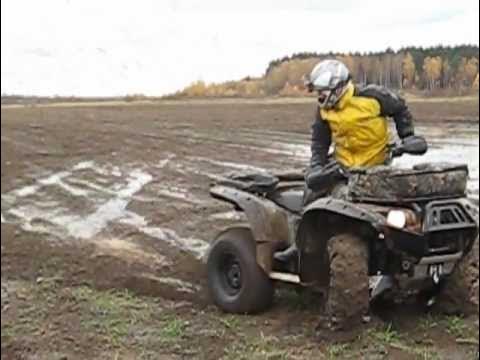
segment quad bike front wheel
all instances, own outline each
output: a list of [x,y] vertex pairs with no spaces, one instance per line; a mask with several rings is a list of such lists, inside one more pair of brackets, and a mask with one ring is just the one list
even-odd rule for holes
[[330,265],[330,287],[328,293],[327,305],[326,309],[332,326],[336,328],[343,329],[347,326],[354,326],[360,324],[368,313],[369,309],[369,284],[368,261],[368,245],[358,237],[350,234],[344,234],[331,238],[328,245]]
[[258,313],[269,308],[272,304],[274,292],[273,284],[256,260],[255,242],[250,230],[246,228],[233,228],[221,234],[212,246],[207,260],[208,281],[209,289],[214,302],[221,309],[229,313],[242,314],[249,314]]
[[442,313],[461,315],[469,315],[478,313],[479,307],[478,265],[478,256],[475,256],[475,251],[473,250],[463,258],[457,265],[452,275],[441,284],[439,289],[435,306],[436,310]]

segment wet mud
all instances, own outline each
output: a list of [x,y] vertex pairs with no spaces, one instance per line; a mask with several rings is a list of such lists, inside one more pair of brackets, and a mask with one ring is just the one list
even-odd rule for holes
[[[277,171],[305,167],[308,163],[312,107],[306,104],[272,105],[252,104],[216,105],[197,105],[131,106],[127,109],[112,107],[2,109],[1,163],[2,309],[11,292],[5,285],[22,278],[34,280],[42,275],[45,264],[59,271],[74,284],[87,282],[102,288],[129,289],[137,293],[180,302],[184,301],[202,309],[210,305],[205,289],[204,258],[210,244],[218,232],[230,225],[244,221],[244,216],[227,205],[209,197],[209,186],[228,171]],[[401,158],[397,166],[410,166],[414,163],[436,161],[469,164],[471,172],[469,191],[472,201],[478,203],[479,136],[478,123],[453,122],[441,128],[434,124],[422,123],[417,131],[428,138],[433,150],[424,158]],[[478,304],[478,246],[476,258],[468,265],[473,296]],[[280,328],[292,320],[280,310],[271,316],[278,318]],[[51,258],[60,259],[58,265],[48,263]]]

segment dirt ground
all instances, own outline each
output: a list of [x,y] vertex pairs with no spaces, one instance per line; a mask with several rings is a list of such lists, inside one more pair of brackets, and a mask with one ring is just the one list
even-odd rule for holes
[[[231,208],[210,198],[208,192],[209,185],[224,172],[248,169],[281,170],[304,167],[308,159],[308,144],[313,105],[305,103],[231,102],[193,102],[121,105],[1,108],[1,299],[1,359],[367,359],[475,359],[478,352],[478,315],[425,313],[415,305],[399,304],[379,309],[376,321],[343,336],[326,333],[319,329],[321,301],[308,293],[299,294],[289,287],[278,287],[274,309],[265,314],[249,317],[225,315],[212,306],[205,289],[204,255],[215,234],[227,226],[242,220]],[[458,121],[478,129],[478,100],[451,103],[415,102],[412,107],[417,119],[424,123],[442,121],[442,126],[454,126]],[[473,265],[478,273],[478,255]]]

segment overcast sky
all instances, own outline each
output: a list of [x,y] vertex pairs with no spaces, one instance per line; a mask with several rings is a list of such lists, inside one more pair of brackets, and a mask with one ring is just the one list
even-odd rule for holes
[[196,80],[215,82],[262,74],[270,60],[301,51],[371,51],[413,45],[427,46],[440,44],[453,45],[466,43],[479,44],[479,0],[408,0],[396,1],[374,0],[329,0],[244,0],[240,1],[208,0],[1,0],[1,93],[45,95],[108,96],[137,93],[160,95],[175,91]]

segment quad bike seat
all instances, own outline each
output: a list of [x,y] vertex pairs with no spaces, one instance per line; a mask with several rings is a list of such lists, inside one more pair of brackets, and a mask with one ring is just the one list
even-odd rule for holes
[[303,208],[304,192],[304,184],[303,177],[296,174],[282,174],[278,176],[266,173],[257,173],[251,174],[233,173],[226,176],[215,184],[218,185],[230,187],[253,194],[265,197],[285,209],[294,213],[301,213]]
[[239,190],[254,194],[269,194],[275,191],[280,181],[278,177],[267,173],[257,173],[251,174],[233,173],[228,175],[224,178],[216,183],[218,185],[232,187]]
[[268,198],[274,202],[281,207],[285,209],[294,213],[301,214],[304,204],[304,189],[291,189],[285,191],[272,193]]

